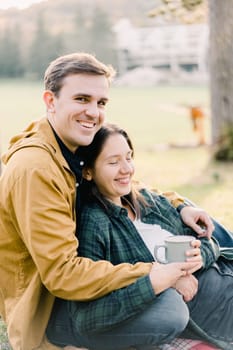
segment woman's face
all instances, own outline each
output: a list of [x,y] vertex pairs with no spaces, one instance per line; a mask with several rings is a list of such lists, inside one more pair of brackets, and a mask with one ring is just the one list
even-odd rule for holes
[[125,138],[120,134],[115,134],[108,137],[105,143],[101,152],[97,158],[93,169],[88,171],[89,173],[89,179],[93,179],[97,186],[99,190],[105,197],[113,202],[118,205],[121,205],[121,197],[131,192],[131,180],[134,173],[134,166],[132,158],[132,151],[129,146]]

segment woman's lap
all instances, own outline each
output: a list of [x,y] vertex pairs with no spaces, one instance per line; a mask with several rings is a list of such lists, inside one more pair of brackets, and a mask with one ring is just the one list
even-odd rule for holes
[[189,315],[188,309],[181,297],[175,290],[171,289],[159,295],[155,300],[155,302],[149,305],[147,309],[139,315],[128,321],[122,322],[122,324],[102,333],[85,334],[79,334],[78,330],[73,328],[73,322],[65,315],[67,309],[64,302],[62,306],[62,316],[60,317],[59,312],[50,323],[47,330],[47,337],[54,344],[62,346],[70,344],[78,346],[84,346],[90,349],[104,350],[119,349],[124,349],[133,346],[138,348],[149,349],[151,346],[164,343],[169,342],[182,332],[188,323]]
[[[162,293],[155,301],[155,303],[150,305],[147,310],[131,320],[123,322],[121,326],[116,327],[106,332],[93,334],[79,334],[78,330],[73,328],[72,320],[68,316],[67,307],[63,305],[62,310],[63,314],[61,318],[67,318],[64,323],[59,320],[59,314],[54,318],[55,322],[50,325],[48,338],[58,345],[65,345],[72,344],[78,346],[84,346],[93,349],[114,349],[121,349],[136,345],[144,345],[148,344],[155,345],[170,341],[174,337],[179,335],[178,328],[182,331],[182,325],[178,326],[177,330],[173,329],[174,334],[169,331],[169,325],[166,331],[168,333],[163,335],[161,330],[165,326],[167,321],[170,321],[175,314],[179,314],[180,310],[176,311],[174,307],[174,294],[178,295],[173,289],[168,292]],[[212,267],[208,270],[202,271],[196,274],[199,281],[199,288],[196,297],[188,304],[191,320],[210,337],[220,341],[233,342],[233,273],[233,262],[226,263],[228,273],[221,274],[216,268]],[[184,321],[188,316],[185,316],[185,308],[182,308],[183,302],[181,296],[177,296],[180,298],[177,304],[183,311],[185,317],[179,319]],[[202,339],[197,332],[192,339]],[[163,294],[166,303],[159,303],[160,299],[163,300]],[[162,327],[159,331],[158,324]],[[169,300],[172,301],[169,305]],[[168,313],[171,309],[171,314]],[[189,338],[190,333],[187,333]],[[179,317],[175,322],[177,323]],[[168,335],[170,333],[170,339]],[[51,339],[51,333],[53,338]]]

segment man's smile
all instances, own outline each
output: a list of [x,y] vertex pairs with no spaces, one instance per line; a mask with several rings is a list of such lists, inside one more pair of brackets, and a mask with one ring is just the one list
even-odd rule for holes
[[84,127],[90,129],[95,127],[96,123],[87,121],[78,121],[79,124]]

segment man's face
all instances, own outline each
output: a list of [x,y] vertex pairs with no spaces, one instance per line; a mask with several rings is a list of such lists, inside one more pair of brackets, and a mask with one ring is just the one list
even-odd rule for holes
[[67,147],[73,152],[75,152],[79,146],[89,145],[92,141],[95,134],[103,124],[105,117],[105,107],[108,100],[109,86],[108,79],[104,76],[100,75],[78,74],[74,74],[66,77],[63,81],[63,85],[57,98],[51,91],[45,92],[44,99],[48,108],[52,113],[49,114],[48,118],[55,131]]

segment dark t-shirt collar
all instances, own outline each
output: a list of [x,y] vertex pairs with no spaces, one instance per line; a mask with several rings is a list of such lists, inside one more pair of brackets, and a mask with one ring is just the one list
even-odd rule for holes
[[75,153],[71,152],[60,138],[56,133],[54,129],[52,128],[53,131],[57,141],[62,153],[70,168],[75,175],[76,178],[76,182],[81,183],[82,177],[82,168],[84,164],[84,162],[82,158],[80,157],[78,149],[77,150]]

